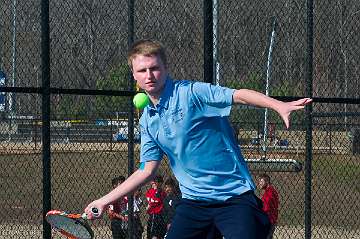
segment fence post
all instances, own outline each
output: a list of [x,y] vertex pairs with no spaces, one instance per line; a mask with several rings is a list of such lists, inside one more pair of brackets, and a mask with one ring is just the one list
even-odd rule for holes
[[50,42],[49,19],[49,0],[41,0],[41,49],[42,79],[42,89],[43,87],[42,96],[42,150],[43,156],[42,160],[43,164],[43,239],[51,239],[51,226],[46,222],[45,217],[47,211],[51,210],[51,165],[50,142]]
[[[134,161],[134,108],[131,97],[129,97],[129,103],[128,126],[128,165],[128,175],[130,176],[134,171],[135,162]],[[134,13],[135,9],[134,4],[134,0],[128,0],[128,48],[130,48],[134,41]],[[129,218],[129,222],[128,238],[130,239],[134,238],[134,210],[133,211],[134,205],[134,199],[132,195],[128,198]],[[134,80],[130,71],[128,78],[130,83],[129,87],[131,91],[134,91]]]
[[211,1],[207,0],[203,0],[203,14],[204,24],[203,28],[204,40],[204,82],[211,83],[216,83],[214,82],[213,73],[213,20],[213,7],[212,0]]
[[[306,148],[305,171],[305,221],[305,239],[311,239],[311,226],[312,192],[312,156],[312,105],[310,105],[305,108],[306,120]],[[314,46],[313,41],[314,37],[313,20],[313,15],[314,7],[313,0],[307,0],[307,20],[306,49],[306,79],[306,95],[311,98],[313,97],[313,91],[312,87],[313,83],[313,48]]]

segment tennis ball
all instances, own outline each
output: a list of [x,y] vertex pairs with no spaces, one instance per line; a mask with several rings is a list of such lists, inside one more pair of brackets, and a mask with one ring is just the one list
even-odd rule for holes
[[133,101],[134,104],[137,109],[143,109],[149,104],[149,100],[148,96],[144,93],[138,93],[134,96]]

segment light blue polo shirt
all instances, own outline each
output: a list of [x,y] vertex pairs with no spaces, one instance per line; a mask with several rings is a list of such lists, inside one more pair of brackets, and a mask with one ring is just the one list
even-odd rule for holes
[[195,200],[215,201],[224,201],[233,196],[239,195],[249,190],[253,190],[255,186],[234,135],[228,119],[231,110],[232,96],[235,90],[206,83],[183,80],[175,81],[168,77],[159,102],[156,106],[149,104],[144,110],[140,120],[141,136],[141,149],[140,162],[161,160],[164,154],[168,157],[172,170],[179,183],[183,198]]

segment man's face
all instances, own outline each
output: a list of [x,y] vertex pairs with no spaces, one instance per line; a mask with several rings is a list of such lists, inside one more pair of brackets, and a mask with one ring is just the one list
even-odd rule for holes
[[258,184],[260,189],[264,189],[268,186],[267,185],[266,181],[262,178],[260,180],[259,178]]
[[132,67],[134,79],[136,80],[139,87],[144,90],[150,95],[158,99],[160,96],[165,84],[167,73],[166,67],[159,57],[155,55],[147,56],[141,55],[137,55],[132,61]]

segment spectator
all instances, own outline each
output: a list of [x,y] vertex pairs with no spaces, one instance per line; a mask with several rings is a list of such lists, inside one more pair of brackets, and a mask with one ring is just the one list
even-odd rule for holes
[[180,201],[180,191],[176,182],[173,178],[169,178],[169,179],[165,181],[164,189],[166,193],[166,196],[164,200],[164,219],[167,227],[167,231],[170,228],[171,222],[175,213],[176,206],[177,206]]
[[[127,237],[127,221],[128,219],[126,215],[127,205],[127,201],[125,197],[123,197],[109,205],[108,210],[108,214],[110,219],[112,235],[113,239],[126,239]],[[112,179],[111,183],[113,188],[115,188],[126,180],[124,176],[120,176]]]
[[[134,194],[133,206],[134,210],[134,219],[133,223],[134,223],[133,239],[140,239],[142,238],[143,228],[141,221],[140,214],[141,211],[140,210],[143,203],[143,201],[141,197],[141,191],[139,188]],[[127,196],[125,196],[125,200],[127,204],[126,208],[128,213],[129,207],[129,205]]]
[[149,215],[147,226],[147,239],[160,239],[164,237],[166,233],[166,226],[163,215],[164,201],[166,194],[162,189],[163,178],[158,174],[151,182],[151,187],[146,193],[146,197],[148,204],[147,208],[147,212]]
[[265,174],[260,174],[259,179],[258,185],[260,189],[264,191],[261,200],[262,198],[263,206],[263,210],[268,216],[270,221],[271,227],[266,239],[272,239],[274,233],[278,218],[279,200],[278,192],[277,191],[273,185],[271,184],[269,175]]

